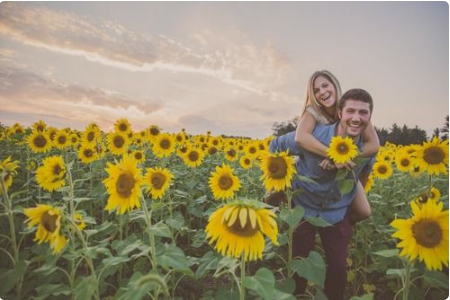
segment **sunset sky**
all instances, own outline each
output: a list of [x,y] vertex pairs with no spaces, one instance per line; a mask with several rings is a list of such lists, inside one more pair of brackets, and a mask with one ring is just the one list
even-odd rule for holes
[[290,120],[301,114],[308,77],[316,70],[328,69],[338,78],[344,91],[354,87],[365,88],[374,98],[373,124],[378,127],[389,127],[394,123],[425,129],[429,135],[435,127],[442,127],[449,112],[449,8],[447,2],[132,2],[2,2],[0,8],[0,122],[7,125],[17,122],[30,125],[40,119],[59,128],[68,127],[82,130],[89,122],[97,122],[104,131],[110,131],[116,119],[124,117],[129,119],[136,131],[154,124],[170,132],[178,132],[184,127],[188,133],[197,134],[211,130],[213,135],[225,134],[264,138],[271,134],[273,123]]

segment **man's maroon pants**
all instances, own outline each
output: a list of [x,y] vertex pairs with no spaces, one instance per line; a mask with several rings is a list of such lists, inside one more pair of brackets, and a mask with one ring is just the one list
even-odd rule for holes
[[[325,253],[327,266],[325,284],[325,293],[329,300],[343,300],[347,279],[347,265],[348,247],[352,232],[352,228],[350,224],[347,214],[344,219],[332,226],[321,228],[314,226],[304,220],[297,228],[294,233],[293,240],[293,257],[307,257],[310,251],[314,249],[316,230],[318,231],[320,236]],[[296,282],[296,295],[303,294],[306,288],[306,279],[294,274],[294,278]]]

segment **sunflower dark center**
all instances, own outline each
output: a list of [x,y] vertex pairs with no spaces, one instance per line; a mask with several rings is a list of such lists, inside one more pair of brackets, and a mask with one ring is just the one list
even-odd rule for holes
[[120,136],[115,136],[113,140],[113,144],[118,148],[122,148],[125,142],[124,138]]
[[93,132],[89,132],[87,136],[87,140],[90,142],[94,140],[95,134]]
[[159,129],[155,128],[151,128],[150,131],[151,134],[155,136],[159,134],[160,130],[159,132]]
[[126,124],[122,123],[119,125],[119,130],[123,132],[127,131],[128,127]]
[[160,142],[160,146],[161,148],[166,150],[170,148],[171,144],[169,140],[165,139]]
[[386,174],[388,170],[386,166],[382,165],[378,167],[378,172],[381,174]]
[[217,146],[219,142],[217,140],[213,140],[212,143],[214,146]]
[[256,153],[256,148],[252,147],[250,148],[249,149],[249,153],[253,154]]
[[343,143],[340,143],[337,147],[336,149],[337,151],[340,155],[344,155],[348,153],[349,152],[349,148],[347,144]]
[[118,179],[116,183],[116,189],[118,193],[121,197],[129,197],[131,194],[134,187],[135,182],[134,177],[130,174],[120,174]]
[[142,159],[142,153],[140,152],[136,152],[134,155],[134,157],[138,160]]
[[246,165],[250,165],[251,162],[250,159],[246,158],[245,160],[244,158],[244,164]]
[[37,131],[42,132],[44,131],[44,126],[42,125],[38,125],[36,128]]
[[67,139],[66,138],[65,136],[59,136],[58,139],[58,143],[61,144],[65,144]]
[[442,239],[442,232],[441,228],[438,223],[434,221],[426,220],[421,220],[413,225],[412,228],[413,234],[418,244],[419,244],[427,248],[432,248],[438,245]]
[[233,182],[232,178],[227,175],[224,175],[220,177],[218,183],[219,187],[223,190],[227,190],[231,188],[233,184]]
[[179,150],[181,153],[186,153],[187,151],[187,147],[182,146]]
[[46,212],[44,212],[41,218],[41,225],[49,232],[53,233],[56,229],[57,227],[56,222],[58,218],[58,216],[49,214],[47,210]]
[[217,152],[217,148],[213,147],[211,147],[208,149],[208,153],[211,155],[213,155]]
[[45,147],[47,143],[47,139],[43,136],[42,135],[38,135],[33,141],[33,143],[36,147],[41,148]]
[[406,158],[403,158],[400,163],[402,165],[400,166],[407,167],[410,165],[410,160]]
[[90,149],[85,149],[83,153],[85,156],[89,158],[93,156],[93,151]]
[[428,164],[432,164],[433,165],[443,163],[445,158],[445,154],[443,150],[440,148],[436,146],[435,147],[431,147],[425,150],[424,153],[424,159]]
[[247,217],[244,228],[241,224],[239,216],[234,223],[230,226],[229,227],[227,223],[225,224],[229,231],[238,236],[246,237],[250,237],[255,235],[259,230],[257,223],[254,229],[252,226],[250,220],[248,214]]
[[62,171],[62,170],[61,166],[57,164],[57,165],[54,166],[53,170],[53,174],[55,175],[59,175]]
[[232,157],[235,157],[236,155],[236,151],[233,149],[231,149],[227,151],[227,154]]
[[157,173],[152,176],[151,181],[153,188],[158,189],[158,190],[161,189],[166,181],[166,178],[164,174],[160,173]]
[[189,160],[193,162],[196,162],[199,158],[199,154],[195,151],[191,151],[188,156]]
[[428,200],[428,194],[425,192],[423,192],[423,194],[422,192],[418,198],[418,201],[421,203],[426,203]]
[[268,168],[269,174],[270,172],[270,177],[274,179],[282,179],[286,177],[287,173],[287,165],[285,161],[282,157],[271,157],[270,160]]
[[181,136],[177,135],[176,138],[177,143],[178,142],[182,142],[183,140],[183,138]]

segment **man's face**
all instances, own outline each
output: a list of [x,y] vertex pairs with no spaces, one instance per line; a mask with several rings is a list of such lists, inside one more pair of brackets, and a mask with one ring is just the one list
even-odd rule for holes
[[362,133],[366,127],[370,120],[371,115],[370,104],[359,101],[350,99],[347,100],[343,109],[339,113],[341,132],[343,134],[350,137],[356,137]]

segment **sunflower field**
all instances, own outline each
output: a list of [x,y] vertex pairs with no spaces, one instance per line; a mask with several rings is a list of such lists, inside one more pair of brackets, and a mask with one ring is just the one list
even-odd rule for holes
[[[315,248],[307,258],[292,257],[292,233],[300,222],[309,222],[317,226],[331,226],[320,218],[304,218],[303,207],[290,208],[291,198],[302,191],[291,189],[291,179],[312,180],[296,173],[294,158],[287,153],[271,153],[267,150],[272,137],[263,140],[214,136],[209,131],[203,135],[191,135],[183,130],[177,133],[164,132],[155,124],[141,131],[133,131],[128,119],[116,120],[113,132],[104,132],[93,122],[83,131],[53,128],[40,120],[27,129],[19,123],[9,126],[0,126],[0,298],[5,299],[153,299],[297,299],[293,293],[295,286],[292,276],[295,272],[308,280],[307,293],[300,299],[327,299],[324,293],[326,263],[319,239]],[[346,299],[447,299],[449,249],[448,188],[449,143],[436,138],[421,145],[398,146],[390,144],[381,147],[365,189],[372,209],[371,217],[354,225],[347,266]]]

